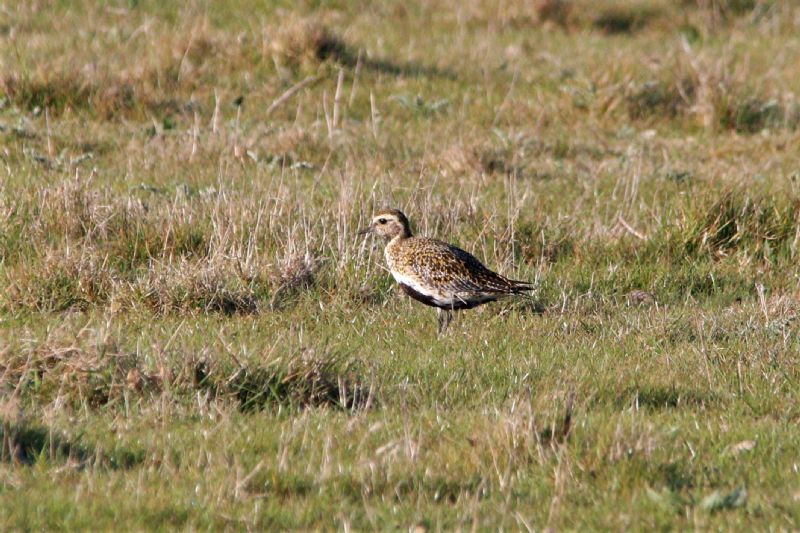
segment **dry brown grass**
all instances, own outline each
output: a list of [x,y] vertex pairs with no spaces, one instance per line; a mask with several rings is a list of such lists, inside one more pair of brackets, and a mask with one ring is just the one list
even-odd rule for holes
[[[0,370],[8,396],[3,409],[9,412],[21,409],[18,400],[23,391],[33,387],[42,401],[50,406],[74,409],[94,409],[151,400],[161,397],[163,401],[174,402],[175,395],[200,393],[223,406],[232,401],[241,410],[268,409],[289,406],[295,407],[328,406],[357,410],[375,406],[377,391],[363,367],[334,353],[313,348],[305,348],[283,357],[267,357],[256,362],[240,360],[221,339],[218,345],[188,357],[175,353],[168,343],[154,347],[152,356],[145,357],[122,348],[108,329],[81,328],[75,331],[66,327],[53,329],[41,342],[21,346],[17,341],[6,342],[0,361]],[[5,419],[17,424],[24,421],[17,416]]]
[[[135,190],[124,198],[91,186],[91,181],[76,177],[53,187],[46,186],[26,200],[12,202],[3,229],[17,238],[4,249],[4,258],[9,267],[3,272],[8,288],[2,300],[8,308],[29,308],[43,311],[109,305],[119,310],[143,306],[159,313],[183,310],[234,312],[254,312],[259,308],[258,301],[271,293],[273,305],[285,301],[290,294],[310,288],[315,280],[316,262],[298,238],[301,227],[287,233],[283,225],[284,216],[278,211],[266,212],[264,204],[257,200],[248,208],[234,211],[220,202],[217,194],[189,197],[179,193],[172,199],[160,192],[144,201]],[[259,247],[280,242],[289,244],[286,252],[267,247],[278,254],[270,260]],[[266,234],[252,232],[260,225],[266,230]],[[32,247],[33,241],[44,245]]]
[[[166,29],[161,21],[141,20],[136,12],[127,12],[128,21],[99,6],[90,7],[84,17],[106,22],[108,26],[96,36],[101,42],[100,46],[88,43],[91,36],[83,34],[73,46],[84,49],[83,54],[66,61],[62,59],[63,50],[52,49],[48,32],[33,31],[10,37],[10,46],[26,46],[34,59],[22,69],[9,67],[0,78],[0,89],[14,105],[29,110],[47,110],[56,116],[66,112],[86,114],[105,120],[170,115],[191,115],[199,97],[204,99],[210,92],[207,84],[220,69],[233,70],[243,67],[253,60],[252,49],[248,43],[212,29],[207,18],[201,14],[192,13],[181,19],[181,27]],[[39,8],[28,6],[29,12],[20,5],[16,17],[35,19],[43,15]],[[56,23],[53,32],[68,32],[71,24],[79,23],[69,17]],[[157,44],[147,37],[153,34],[160,35]],[[118,39],[119,33],[130,34],[127,40]]]
[[190,76],[178,76],[174,66],[159,67],[159,71],[122,73],[116,74],[97,72],[64,71],[55,66],[47,65],[35,73],[29,73],[23,78],[13,74],[0,79],[0,88],[15,105],[39,113],[46,109],[55,116],[68,112],[91,113],[104,120],[138,117],[149,114],[161,115],[165,114],[190,115],[194,104],[187,97],[197,86]]

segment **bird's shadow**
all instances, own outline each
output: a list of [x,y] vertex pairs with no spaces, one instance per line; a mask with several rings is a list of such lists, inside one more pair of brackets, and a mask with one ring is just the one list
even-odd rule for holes
[[107,453],[98,447],[83,443],[78,439],[68,437],[55,430],[27,422],[11,423],[4,421],[0,425],[0,440],[2,444],[1,461],[23,466],[34,466],[41,457],[53,462],[69,462],[80,468],[90,465],[113,469],[130,469],[144,460],[144,451],[136,451],[125,449],[116,449]]
[[389,75],[411,77],[434,77],[454,80],[458,77],[452,70],[410,62],[397,62],[382,58],[376,58],[366,57],[362,50],[355,48],[336,38],[328,38],[318,49],[316,53],[319,60],[333,59],[343,66],[354,68],[360,64],[361,68]]
[[513,310],[521,315],[543,315],[548,312],[549,308],[544,302],[533,296],[524,295],[524,297],[519,299],[510,306],[510,309]]

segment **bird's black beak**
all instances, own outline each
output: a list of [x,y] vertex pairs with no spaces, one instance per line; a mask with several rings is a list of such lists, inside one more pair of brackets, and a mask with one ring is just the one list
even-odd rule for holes
[[362,229],[357,232],[358,235],[365,235],[371,233],[373,229],[373,226],[371,225],[364,228]]

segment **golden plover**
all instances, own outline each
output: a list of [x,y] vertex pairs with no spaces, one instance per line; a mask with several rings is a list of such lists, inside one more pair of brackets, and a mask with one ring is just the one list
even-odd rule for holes
[[455,246],[432,238],[413,236],[411,232],[409,222],[404,213],[395,209],[384,209],[375,214],[369,226],[358,233],[363,234],[373,233],[383,237],[386,242],[385,258],[391,273],[404,292],[413,299],[437,308],[439,335],[445,330],[452,319],[453,311],[472,308],[478,305],[496,300],[501,297],[519,294],[535,289],[531,283],[508,279],[490,270],[471,254]]

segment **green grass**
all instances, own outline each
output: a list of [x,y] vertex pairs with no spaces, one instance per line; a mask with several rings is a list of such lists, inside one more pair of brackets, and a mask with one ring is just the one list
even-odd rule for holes
[[[140,2],[58,2],[11,5],[0,20],[0,530],[82,529],[271,529],[792,530],[800,527],[798,314],[800,306],[797,259],[800,240],[800,90],[798,9],[792,2],[616,0],[597,5],[588,1],[270,2]],[[459,314],[446,337],[437,340],[434,313],[399,293],[384,268],[381,245],[355,235],[376,208],[404,208],[417,232],[456,242],[508,276],[539,283],[532,299],[493,304]]]

